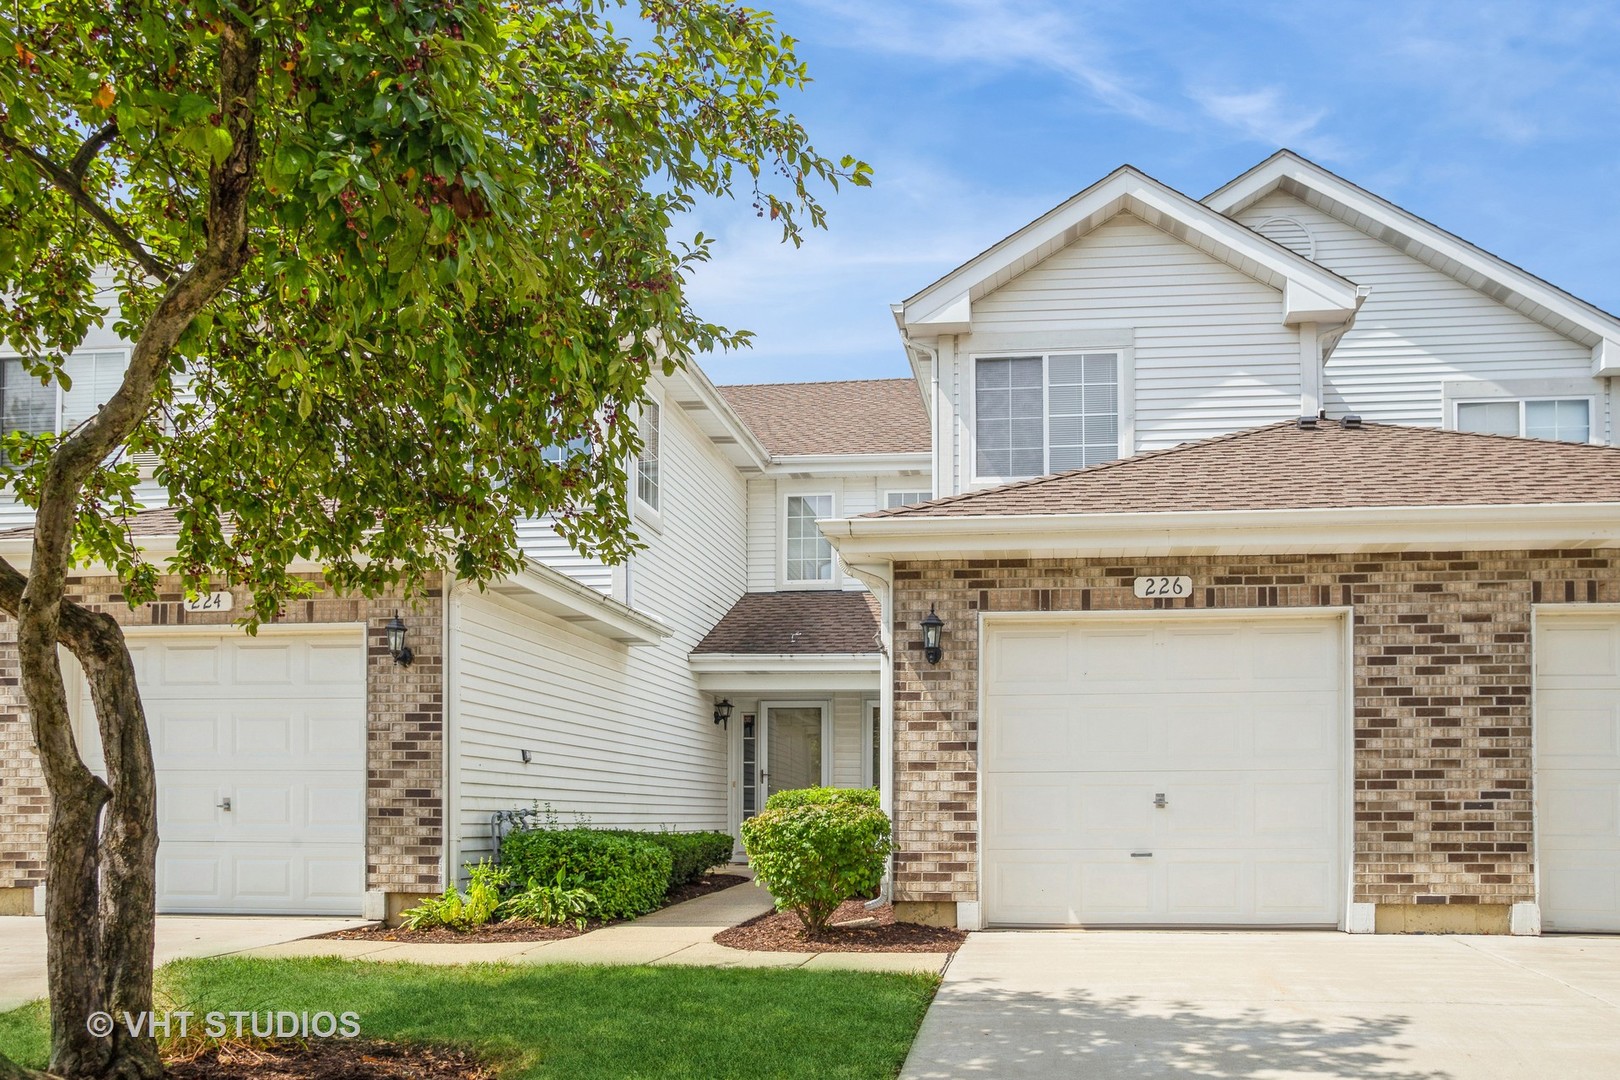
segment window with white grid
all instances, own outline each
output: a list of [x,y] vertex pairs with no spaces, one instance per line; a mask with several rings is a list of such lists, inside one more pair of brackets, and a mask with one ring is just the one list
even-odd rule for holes
[[1010,479],[1078,469],[1119,457],[1119,353],[1086,351],[1024,356],[979,358],[975,364],[974,402],[975,444],[975,477],[983,479]]
[[794,583],[829,582],[833,580],[833,558],[831,544],[815,523],[819,519],[831,518],[833,511],[833,495],[789,495],[786,502],[785,567],[787,580]]

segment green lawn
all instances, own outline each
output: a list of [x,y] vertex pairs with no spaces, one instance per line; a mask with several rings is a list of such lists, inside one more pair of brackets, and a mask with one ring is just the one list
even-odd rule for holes
[[[469,1046],[497,1064],[503,1080],[522,1078],[778,1078],[892,1078],[897,1074],[938,981],[934,976],[758,969],[532,966],[435,967],[342,961],[222,958],[178,962],[161,969],[160,986],[174,1008],[229,1011],[302,1010],[359,1013],[362,1037]],[[0,1015],[0,1051],[26,1064],[44,1065],[46,1016],[42,1005]]]

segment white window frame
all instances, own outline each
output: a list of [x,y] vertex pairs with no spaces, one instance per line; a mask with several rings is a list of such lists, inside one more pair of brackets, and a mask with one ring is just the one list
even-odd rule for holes
[[638,453],[632,463],[629,479],[631,504],[635,518],[657,533],[661,533],[668,499],[668,471],[665,464],[667,460],[665,433],[665,411],[663,399],[649,391],[637,416],[638,432],[648,413],[646,406],[650,404],[656,411],[656,428],[658,439],[658,452],[656,460],[658,469],[657,492],[657,505],[651,504],[642,499],[640,489],[642,454]]
[[[881,501],[879,509],[891,509],[890,498],[896,495],[923,495],[924,499],[919,501],[928,501],[935,497],[930,489],[926,491],[916,486],[896,486],[885,489],[881,492]],[[899,505],[907,505],[905,502]]]
[[[123,358],[123,367],[127,370],[132,350],[123,346],[113,346],[102,348],[82,346],[64,355],[64,359],[77,355],[88,354],[120,354]],[[62,434],[62,418],[65,394],[71,391],[65,390],[59,381],[53,380],[51,384],[56,393],[55,412],[55,429],[52,434]],[[27,360],[33,355],[10,350],[2,350],[0,354],[0,363],[9,360]],[[4,387],[0,385],[0,394],[4,394]]]
[[842,588],[841,564],[836,550],[829,545],[831,561],[831,577],[827,580],[808,580],[790,579],[788,569],[788,507],[791,499],[824,497],[830,500],[831,516],[836,517],[838,513],[838,493],[832,489],[809,488],[802,490],[790,490],[781,492],[778,503],[777,581],[783,590],[797,590],[838,589]]
[[[1008,483],[1050,473],[1050,387],[1049,362],[1052,354],[1089,353],[1111,353],[1115,357],[1117,458],[1129,457],[1134,449],[1134,384],[1129,347],[1118,344],[1047,344],[1033,346],[1010,343],[1004,347],[979,349],[971,353],[965,395],[967,399],[966,464],[971,484],[981,486]],[[978,472],[977,436],[977,369],[980,362],[1033,357],[1037,356],[1042,360],[1043,472],[1038,474],[1005,476],[985,475]]]
[[1468,404],[1498,404],[1513,402],[1519,405],[1519,430],[1522,437],[1525,430],[1525,404],[1532,402],[1584,400],[1588,406],[1589,435],[1588,445],[1602,445],[1606,443],[1606,417],[1602,411],[1602,393],[1586,380],[1527,380],[1496,382],[1451,380],[1443,383],[1444,425],[1448,430],[1459,430],[1459,407]]

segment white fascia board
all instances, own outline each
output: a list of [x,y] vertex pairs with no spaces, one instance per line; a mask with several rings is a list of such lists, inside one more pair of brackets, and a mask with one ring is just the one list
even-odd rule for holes
[[[763,444],[741,419],[703,371],[693,361],[689,361],[665,381],[673,383],[679,380],[684,386],[677,385],[675,402],[689,411],[696,405],[714,414],[733,442],[722,448],[736,447],[740,460],[736,464],[762,470],[771,458]],[[683,390],[692,396],[688,398],[681,396]]]
[[690,665],[698,690],[717,693],[774,695],[792,697],[814,692],[859,691],[879,691],[881,679],[881,657],[873,654],[700,654],[690,656]]
[[1603,338],[1592,350],[1593,362],[1592,373],[1593,377],[1620,377],[1620,334]]
[[[1114,206],[1151,220],[1162,215],[1236,256],[1229,263],[1239,268],[1259,267],[1266,285],[1295,284],[1301,291],[1300,311],[1309,311],[1309,318],[1296,318],[1289,321],[1332,321],[1355,313],[1356,285],[1126,165],[1024,227],[906,301],[895,314],[901,329],[934,335],[971,332],[971,295],[980,284],[1061,238],[1069,230]],[[1252,268],[1243,271],[1256,277]]]
[[881,657],[877,652],[863,653],[703,653],[690,655],[689,660],[691,670],[706,672],[767,672],[782,671],[805,672],[863,672],[879,670]]
[[1389,550],[1498,550],[1520,548],[1620,547],[1620,503],[1479,506],[1381,507],[1331,509],[954,517],[895,516],[818,521],[843,560],[952,558],[972,553],[1040,557],[1160,557],[1232,554],[1326,553]]
[[624,604],[575,581],[555,569],[529,558],[525,569],[505,579],[487,584],[488,590],[567,622],[581,629],[630,646],[650,646],[659,644],[673,633],[672,629]]
[[782,455],[774,457],[764,471],[766,475],[782,476],[792,474],[809,474],[814,476],[879,475],[912,473],[931,474],[932,454],[925,452],[919,453],[897,454]]
[[[1586,330],[1596,339],[1620,339],[1620,319],[1577,299],[1521,269],[1372,194],[1285,150],[1206,197],[1203,203],[1222,215],[1239,212],[1270,192],[1287,179],[1327,197],[1435,251],[1450,260],[1515,293]],[[1595,368],[1598,359],[1594,348]]]

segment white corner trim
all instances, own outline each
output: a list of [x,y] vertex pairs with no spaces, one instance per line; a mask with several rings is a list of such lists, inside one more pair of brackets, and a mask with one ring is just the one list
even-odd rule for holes
[[957,901],[957,929],[965,931],[976,931],[984,929],[982,906],[980,901]]
[[33,891],[33,914],[37,917],[43,917],[46,913],[46,885],[37,885]]
[[1538,936],[1542,933],[1541,916],[1538,902],[1519,902],[1513,904],[1510,910],[1510,933],[1519,936]]
[[1356,934],[1371,934],[1375,932],[1375,921],[1376,905],[1371,903],[1363,903],[1353,902],[1348,905],[1347,910],[1345,929],[1347,933]]
[[387,893],[380,890],[369,890],[364,894],[362,912],[362,918],[369,921],[384,921],[387,917]]

